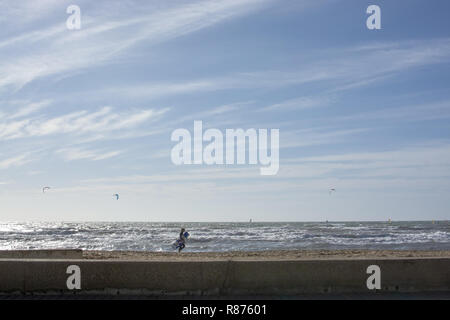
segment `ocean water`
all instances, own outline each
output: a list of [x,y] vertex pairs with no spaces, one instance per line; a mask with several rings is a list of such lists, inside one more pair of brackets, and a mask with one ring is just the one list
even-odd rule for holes
[[450,221],[428,222],[321,222],[235,223],[161,223],[115,222],[90,222],[80,223],[58,222],[0,223],[0,250],[25,249],[79,248],[87,250],[127,250],[150,251],[172,251],[171,244],[177,237],[182,226],[192,235],[186,244],[186,250],[191,252],[276,250],[299,249],[376,249],[421,250],[450,250]]

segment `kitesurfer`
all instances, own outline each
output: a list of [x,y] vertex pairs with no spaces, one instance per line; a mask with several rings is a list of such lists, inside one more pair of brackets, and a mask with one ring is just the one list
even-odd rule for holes
[[181,228],[181,231],[179,235],[178,244],[178,252],[181,252],[185,247],[185,243],[186,239],[185,234],[185,229],[183,228]]

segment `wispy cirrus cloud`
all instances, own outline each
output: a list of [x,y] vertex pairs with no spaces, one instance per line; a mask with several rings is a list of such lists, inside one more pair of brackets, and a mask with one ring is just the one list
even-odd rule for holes
[[40,19],[59,7],[59,5],[64,5],[64,3],[68,3],[67,1],[55,0],[42,0],[38,1],[0,1],[0,11],[2,14],[0,17],[0,25],[9,23],[22,24],[28,23],[35,20]]
[[36,117],[26,118],[18,120],[13,119],[0,121],[0,140],[7,140],[31,137],[37,137],[60,134],[71,134],[78,135],[110,133],[117,131],[125,131],[136,127],[148,121],[157,119],[165,113],[168,109],[155,110],[151,109],[139,110],[132,110],[128,112],[114,112],[112,107],[104,107],[97,111],[91,112],[84,110],[76,111],[59,116],[48,117],[46,118],[42,116]]
[[369,85],[409,72],[415,68],[436,64],[450,62],[450,39],[445,38],[431,40],[401,41],[394,43],[381,43],[376,46],[355,46],[330,49],[333,55],[324,57],[319,56],[310,58],[294,68],[290,67],[289,70],[273,70],[242,72],[207,78],[188,79],[184,81],[172,82],[159,82],[141,83],[130,85],[112,86],[99,90],[105,94],[150,99],[166,96],[181,95],[196,93],[207,93],[228,90],[241,90],[258,88],[263,89],[277,89],[285,87],[312,84],[321,86],[321,95],[312,95],[290,99],[264,107],[264,111],[298,108],[305,108],[322,105],[332,102],[337,93]]
[[[63,23],[38,31],[34,30],[27,34],[22,34],[0,42],[3,49],[4,54],[0,54],[0,87],[10,86],[17,90],[30,82],[43,77],[78,71],[106,63],[119,54],[123,54],[126,50],[139,43],[156,43],[165,41],[203,29],[221,22],[256,10],[265,5],[270,0],[232,0],[222,1],[214,0],[212,1],[199,1],[192,3],[177,2],[175,6],[161,9],[151,5],[139,4],[141,8],[139,15],[129,19],[126,15],[107,16],[108,21],[98,16],[92,17],[88,15],[82,29],[76,32],[66,31]],[[34,47],[32,51],[28,50],[30,46]],[[16,53],[11,56],[11,50]]]
[[442,142],[429,143],[422,145],[414,145],[387,151],[357,152],[307,157],[292,159],[286,159],[286,164],[291,167],[290,175],[296,176],[302,172],[314,172],[313,177],[317,178],[331,176],[338,177],[343,180],[361,179],[374,180],[380,181],[380,187],[382,181],[389,180],[430,180],[428,187],[432,187],[432,182],[437,183],[440,181],[445,181],[450,175],[450,144],[446,141]]
[[311,108],[327,105],[334,102],[333,98],[327,96],[313,97],[304,96],[306,97],[301,97],[287,100],[267,106],[260,109],[259,111],[276,111],[295,110]]
[[210,167],[190,168],[180,171],[173,171],[148,175],[122,175],[80,180],[75,188],[82,190],[94,190],[98,188],[106,188],[113,185],[117,188],[125,190],[142,190],[146,188],[159,187],[162,183],[169,191],[172,185],[183,188],[197,188],[238,193],[249,193],[268,192],[268,197],[274,189],[289,193],[315,194],[327,195],[330,187],[336,187],[338,191],[348,195],[350,191],[383,191],[388,189],[401,194],[407,188],[411,190],[419,190],[424,193],[448,190],[450,170],[449,162],[450,156],[450,145],[446,142],[426,145],[417,145],[386,151],[381,151],[324,155],[324,156],[287,159],[282,165],[278,174],[271,178],[271,183],[260,183],[266,179],[257,174],[257,168],[253,166],[248,166],[237,168]]
[[77,148],[62,148],[54,152],[63,157],[63,159],[67,161],[80,160],[89,160],[96,161],[103,160],[115,157],[124,152],[120,150],[111,151],[97,150],[93,150]]
[[33,160],[30,155],[30,153],[25,153],[20,155],[0,160],[0,169],[7,169],[13,167],[18,167],[33,161]]
[[19,106],[17,111],[16,111],[8,116],[8,119],[15,119],[25,117],[37,112],[51,105],[52,101],[50,100],[42,100],[44,101],[34,102],[23,102],[13,103],[13,105]]

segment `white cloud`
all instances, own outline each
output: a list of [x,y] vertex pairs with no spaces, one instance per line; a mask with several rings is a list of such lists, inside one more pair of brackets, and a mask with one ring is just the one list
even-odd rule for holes
[[[62,32],[63,24],[59,28],[55,26],[3,40],[0,44],[6,54],[0,54],[0,87],[11,86],[17,90],[33,80],[51,75],[66,74],[103,64],[140,42],[155,43],[168,40],[200,30],[234,17],[254,11],[264,5],[268,1],[248,0],[231,0],[223,1],[211,0],[179,5],[173,8],[157,9],[153,7],[146,13],[130,19],[118,15],[114,20],[104,20],[100,16],[88,18],[82,29],[76,32]],[[40,39],[39,47],[33,46],[33,50],[29,50],[29,39]],[[145,5],[140,12],[146,12]],[[115,18],[107,15],[106,19]],[[11,50],[16,53],[11,55]]]
[[35,102],[34,103],[30,102],[26,103],[26,105],[14,113],[9,116],[9,119],[14,119],[23,117],[34,113],[50,105],[51,104],[51,100],[43,100],[45,101]]
[[24,1],[4,0],[0,2],[0,11],[3,15],[0,15],[0,25],[6,26],[9,24],[21,24],[28,23],[34,20],[40,19],[48,14],[55,9],[59,5],[64,5],[64,1],[58,0],[50,0],[28,1]]
[[255,88],[268,89],[275,89],[288,86],[296,86],[313,83],[322,85],[321,95],[301,97],[268,106],[264,110],[279,110],[287,108],[305,108],[328,104],[334,101],[334,95],[338,92],[369,85],[409,71],[414,68],[450,61],[450,39],[442,38],[443,39],[416,41],[400,41],[395,44],[388,44],[376,46],[371,50],[354,47],[335,49],[330,49],[332,56],[322,57],[314,57],[295,68],[288,71],[276,70],[245,72],[213,77],[187,80],[176,82],[141,83],[130,86],[110,87],[100,90],[104,94],[125,96],[135,98],[158,98],[164,96],[168,96],[229,90],[242,90]]
[[98,187],[115,185],[117,189],[130,190],[141,190],[158,186],[162,184],[169,189],[172,184],[180,188],[180,192],[187,192],[186,188],[199,188],[215,192],[222,191],[238,193],[262,193],[266,196],[270,196],[275,189],[278,197],[281,191],[285,193],[320,194],[328,195],[329,187],[335,187],[340,192],[349,195],[359,191],[404,193],[408,191],[430,193],[448,190],[449,185],[448,178],[450,174],[450,145],[445,142],[434,145],[417,146],[389,151],[353,153],[281,160],[279,173],[275,176],[269,178],[258,175],[258,168],[254,166],[234,167],[187,167],[181,171],[174,171],[149,175],[131,175],[80,180],[77,188],[94,189]]
[[312,108],[326,105],[332,103],[334,100],[329,97],[320,96],[322,97],[301,97],[284,101],[264,107],[259,111],[280,111],[296,109],[295,110],[301,109]]
[[31,156],[27,153],[25,154],[24,154],[9,158],[2,160],[0,160],[0,169],[7,169],[11,167],[16,167],[21,166],[32,161],[32,159],[28,156]]
[[97,150],[91,150],[76,148],[66,148],[55,151],[56,153],[61,155],[66,161],[81,160],[92,160],[94,161],[103,160],[115,157],[121,154],[124,151],[106,151],[108,152]]
[[[447,180],[450,175],[450,144],[445,143],[439,143],[413,146],[389,151],[351,153],[308,157],[286,160],[284,161],[291,168],[289,174],[293,177],[303,174],[313,173],[313,178],[336,177],[342,180],[367,180],[378,181],[378,186],[382,187],[383,181],[389,180],[394,181],[404,181],[404,187],[407,187],[407,180],[416,181],[417,186],[424,185],[423,181],[429,180],[425,185],[431,188],[433,185],[438,186]],[[281,169],[279,173],[284,173]]]
[[156,119],[164,114],[169,109],[154,110],[150,109],[146,110],[137,110],[120,113],[113,112],[112,107],[102,107],[99,111],[89,112],[85,110],[77,111],[60,116],[45,118],[42,117],[0,122],[0,140],[4,140],[31,137],[35,137],[59,134],[73,134],[77,135],[109,133],[120,130],[127,130],[138,126],[150,120]]

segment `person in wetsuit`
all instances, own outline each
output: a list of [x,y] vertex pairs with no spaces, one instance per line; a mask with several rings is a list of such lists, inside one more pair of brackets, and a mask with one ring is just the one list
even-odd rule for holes
[[178,252],[181,252],[185,247],[185,243],[186,239],[184,235],[185,231],[185,230],[186,229],[182,228],[180,234],[179,233],[178,246]]

